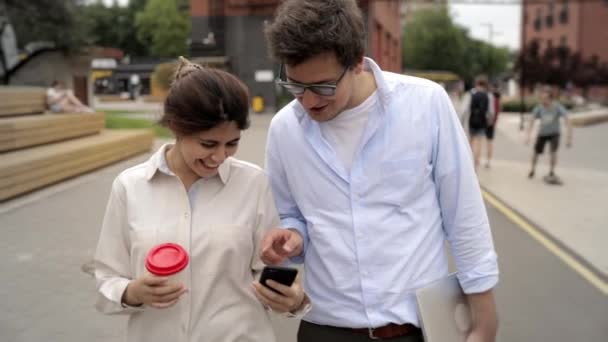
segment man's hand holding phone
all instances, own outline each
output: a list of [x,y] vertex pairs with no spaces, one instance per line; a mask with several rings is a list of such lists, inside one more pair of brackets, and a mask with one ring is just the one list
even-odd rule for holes
[[262,240],[261,249],[261,258],[264,263],[270,265],[277,265],[283,263],[287,258],[301,255],[303,251],[303,238],[298,232],[293,229],[272,228]]

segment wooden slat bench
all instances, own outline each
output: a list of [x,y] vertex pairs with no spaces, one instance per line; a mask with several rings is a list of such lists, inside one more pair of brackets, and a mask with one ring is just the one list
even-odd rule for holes
[[105,122],[105,115],[101,113],[85,114],[72,113],[68,114],[55,114],[33,115],[14,117],[7,117],[0,119],[0,152],[2,152],[53,142],[94,134],[98,133],[103,130]]
[[99,134],[61,142],[0,154],[1,161],[0,166],[0,202],[39,188],[92,170],[149,150],[152,146],[154,137],[153,131],[148,130],[105,130]]
[[46,108],[46,91],[44,88],[36,87],[0,86],[0,117],[33,114],[40,114],[44,112]]

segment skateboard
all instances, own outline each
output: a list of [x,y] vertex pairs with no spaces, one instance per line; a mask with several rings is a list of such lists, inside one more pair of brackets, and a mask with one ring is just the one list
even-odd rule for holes
[[543,177],[544,182],[550,185],[563,185],[563,184],[562,180],[558,177],[554,175],[547,175]]

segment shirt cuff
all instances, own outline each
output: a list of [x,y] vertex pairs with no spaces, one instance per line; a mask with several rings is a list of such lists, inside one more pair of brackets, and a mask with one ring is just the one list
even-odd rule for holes
[[462,274],[458,273],[458,278],[464,293],[468,295],[471,294],[482,293],[492,289],[497,285],[499,278],[497,273],[492,275],[488,275],[480,277],[470,278],[470,274],[466,273]]
[[135,312],[139,312],[145,309],[145,305],[136,306],[132,306],[122,303],[122,298],[127,286],[132,281],[125,278],[118,278],[109,281],[100,288],[96,307],[100,312],[108,314],[129,314]]
[[295,230],[302,236],[303,240],[303,248],[301,254],[297,256],[289,258],[290,262],[297,264],[301,264],[304,263],[304,258],[308,247],[309,241],[308,236],[306,232],[306,225],[299,220],[291,218],[288,218],[281,220],[281,224],[284,229],[291,229]]

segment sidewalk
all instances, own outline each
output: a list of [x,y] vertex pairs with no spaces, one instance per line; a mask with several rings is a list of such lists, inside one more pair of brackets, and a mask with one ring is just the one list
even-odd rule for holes
[[483,188],[530,221],[547,235],[592,269],[603,279],[608,280],[608,250],[605,245],[608,240],[608,213],[605,209],[605,204],[608,197],[608,155],[600,151],[604,148],[608,134],[608,124],[576,128],[574,134],[574,147],[566,151],[562,142],[556,173],[565,181],[563,186],[553,186],[545,184],[541,178],[548,172],[548,154],[540,157],[534,180],[526,178],[530,167],[531,146],[524,146],[524,133],[519,130],[519,116],[506,114],[500,117],[495,142],[495,157],[490,169],[480,168],[479,178]]
[[[0,204],[0,274],[5,275],[5,280],[0,288],[0,297],[3,301],[0,313],[0,342],[27,342],[34,341],[57,342],[74,342],[87,341],[94,342],[123,341],[126,331],[126,315],[107,316],[96,312],[94,308],[96,293],[94,279],[87,273],[95,248],[112,182],[122,170],[146,160],[150,156],[150,152],[65,181]],[[237,156],[262,165],[267,126],[271,116],[260,115],[253,118],[251,128],[242,133],[247,143],[240,147]],[[299,321],[272,314],[271,319],[278,341],[295,341]],[[167,141],[158,139],[155,144],[154,151]]]

